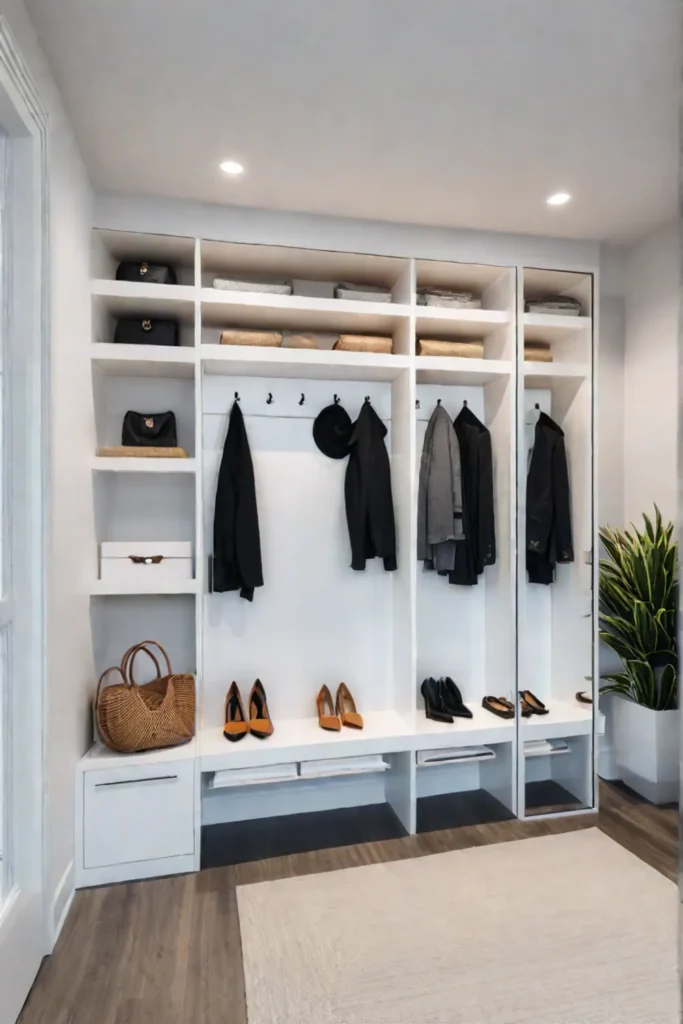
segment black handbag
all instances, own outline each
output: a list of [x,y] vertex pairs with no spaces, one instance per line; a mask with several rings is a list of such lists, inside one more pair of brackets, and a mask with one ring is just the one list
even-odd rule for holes
[[120,344],[133,344],[179,346],[179,325],[177,321],[164,319],[153,319],[136,317],[118,319],[114,334],[114,342]]
[[169,265],[156,264],[145,261],[123,261],[117,266],[116,280],[175,285],[177,282],[176,271]]
[[123,446],[144,447],[177,447],[177,435],[175,414],[171,411],[160,413],[149,413],[145,414],[133,411],[127,411],[123,420],[122,437]]

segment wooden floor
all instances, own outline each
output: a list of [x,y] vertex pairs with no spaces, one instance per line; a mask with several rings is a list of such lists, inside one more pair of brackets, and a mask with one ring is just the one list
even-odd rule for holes
[[654,808],[623,787],[602,782],[599,815],[530,822],[510,821],[462,828],[203,871],[192,875],[79,891],[52,957],[46,959],[22,1014],[19,1024],[247,1024],[236,889],[241,884],[414,857],[597,826],[611,837],[672,880],[677,879],[678,811],[674,808]]

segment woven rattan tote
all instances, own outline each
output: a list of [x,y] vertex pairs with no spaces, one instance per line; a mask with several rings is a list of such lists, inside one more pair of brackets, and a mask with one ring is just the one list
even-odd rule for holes
[[[95,699],[95,721],[100,738],[108,748],[121,753],[131,753],[179,745],[193,739],[195,728],[196,694],[194,677],[189,674],[173,674],[167,652],[156,641],[144,641],[131,648],[124,654],[121,665],[107,669],[100,678]],[[135,658],[143,650],[154,663],[157,676],[153,681],[140,685],[135,682],[133,673]],[[150,648],[155,646],[165,658],[167,673],[162,676],[159,662]],[[111,672],[117,672],[123,680],[119,683],[102,686]]]

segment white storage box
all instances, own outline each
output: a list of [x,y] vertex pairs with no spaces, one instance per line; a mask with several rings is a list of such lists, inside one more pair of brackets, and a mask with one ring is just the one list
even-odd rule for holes
[[100,577],[102,581],[113,583],[141,583],[148,581],[193,580],[192,542],[159,542],[155,541],[135,542],[122,542],[103,542],[100,546]]

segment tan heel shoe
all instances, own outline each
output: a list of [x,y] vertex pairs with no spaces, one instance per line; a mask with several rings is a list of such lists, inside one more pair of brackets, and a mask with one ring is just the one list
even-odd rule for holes
[[335,711],[331,693],[327,685],[323,685],[317,695],[316,701],[320,728],[331,731],[341,731],[341,721]]
[[241,739],[249,732],[249,726],[246,717],[240,693],[236,683],[232,682],[227,694],[225,704],[224,737],[233,743]]
[[336,711],[341,721],[342,725],[352,728],[359,729],[363,729],[363,720],[361,715],[357,711],[354,699],[345,683],[341,683],[338,688],[336,696]]
[[275,730],[269,713],[265,691],[261,682],[257,678],[250,693],[248,702],[249,712],[249,728],[251,733],[259,739],[268,738]]

